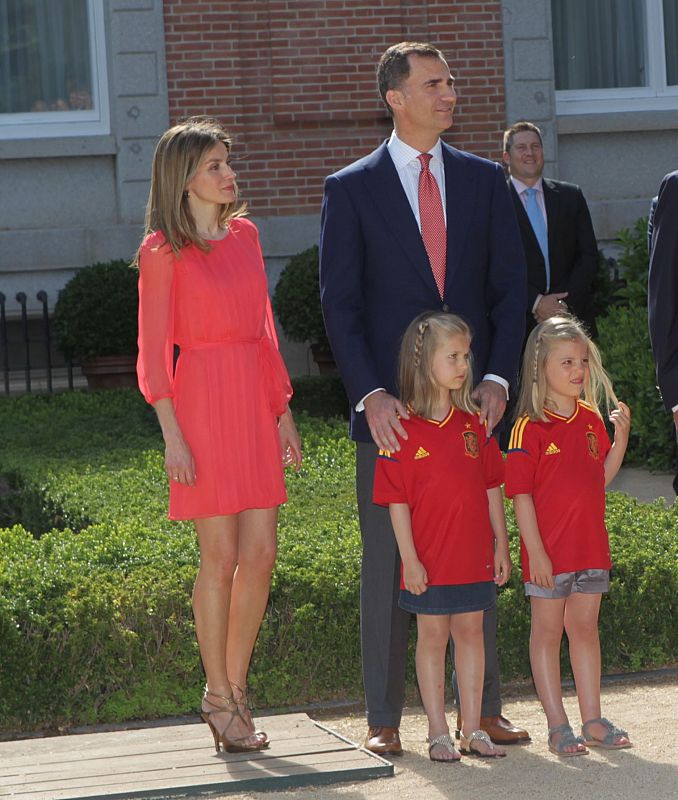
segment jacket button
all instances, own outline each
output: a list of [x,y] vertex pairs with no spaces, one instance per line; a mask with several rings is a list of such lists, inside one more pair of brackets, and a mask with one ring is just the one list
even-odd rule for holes
[[444,312],[448,312],[449,311],[449,307],[448,304],[444,303],[442,307],[442,309]]

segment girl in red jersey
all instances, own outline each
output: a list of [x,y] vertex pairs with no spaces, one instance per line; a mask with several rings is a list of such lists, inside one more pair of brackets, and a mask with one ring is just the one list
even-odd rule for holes
[[460,318],[448,313],[426,312],[411,322],[402,340],[399,368],[401,398],[411,414],[409,420],[401,420],[409,438],[401,439],[399,452],[380,451],[375,474],[374,503],[388,506],[402,561],[400,607],[417,614],[418,637],[416,655],[418,682],[429,724],[429,757],[435,761],[454,762],[460,759],[450,736],[444,708],[445,656],[450,634],[454,639],[462,721],[461,754],[493,758],[506,755],[479,727],[484,666],[483,611],[495,605],[495,584],[504,585],[511,571],[501,489],[503,464],[496,440],[488,438],[471,397],[470,330]]
[[[630,431],[630,408],[617,400],[597,349],[577,320],[566,315],[547,319],[530,332],[525,349],[516,420],[509,443],[505,494],[512,497],[520,533],[523,576],[531,605],[530,659],[535,686],[547,717],[549,750],[562,758],[587,754],[586,745],[613,749],[631,746],[627,733],[601,717],[600,696],[601,668],[598,619],[602,593],[608,591],[611,562],[605,519],[605,488],[620,470]],[[563,706],[560,675],[560,648],[563,630],[567,630],[570,656],[582,722],[581,736],[574,735]],[[598,407],[604,397],[615,434],[611,445]]]

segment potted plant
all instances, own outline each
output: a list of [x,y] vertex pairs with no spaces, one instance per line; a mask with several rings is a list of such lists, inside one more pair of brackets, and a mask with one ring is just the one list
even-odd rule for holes
[[60,292],[54,309],[53,324],[61,350],[67,358],[79,361],[91,389],[115,388],[136,385],[135,365],[137,354],[138,274],[125,260],[114,260],[81,268],[66,284]]
[[283,269],[272,298],[273,308],[288,340],[296,342],[309,342],[313,356],[322,375],[336,372],[336,367],[327,337],[321,310],[318,279],[319,269],[318,245],[314,245],[292,257]]

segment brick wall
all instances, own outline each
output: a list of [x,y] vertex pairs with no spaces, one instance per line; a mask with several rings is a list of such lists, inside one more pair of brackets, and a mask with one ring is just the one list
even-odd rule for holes
[[324,176],[369,152],[391,132],[391,122],[376,92],[375,69],[379,56],[391,44],[407,39],[432,42],[443,51],[457,80],[458,99],[454,129],[444,137],[450,144],[496,160],[501,154],[501,135],[505,123],[501,3],[427,0],[226,0],[207,2],[199,0],[164,0],[164,6],[170,114],[173,122],[189,114],[211,114],[223,120],[235,138],[234,155],[242,193],[257,217],[314,213],[319,210]]

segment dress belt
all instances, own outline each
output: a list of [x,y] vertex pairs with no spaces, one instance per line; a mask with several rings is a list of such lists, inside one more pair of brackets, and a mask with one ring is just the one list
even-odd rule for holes
[[242,338],[231,338],[206,342],[197,342],[185,345],[180,344],[179,347],[182,352],[194,350],[199,350],[223,346],[231,344],[258,344],[264,339],[268,339],[266,336],[257,338],[256,337]]
[[209,349],[234,344],[252,344],[258,346],[258,355],[264,386],[270,409],[275,416],[282,416],[292,395],[292,389],[287,371],[281,355],[271,339],[267,335],[257,338],[253,337],[245,338],[233,338],[208,342],[200,342],[189,345],[180,345],[181,352]]

